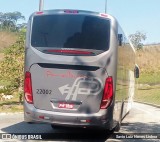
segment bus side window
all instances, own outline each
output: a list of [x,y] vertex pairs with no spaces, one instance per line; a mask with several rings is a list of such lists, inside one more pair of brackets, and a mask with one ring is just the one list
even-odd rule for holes
[[122,46],[123,40],[123,34],[118,34],[118,42],[119,46]]

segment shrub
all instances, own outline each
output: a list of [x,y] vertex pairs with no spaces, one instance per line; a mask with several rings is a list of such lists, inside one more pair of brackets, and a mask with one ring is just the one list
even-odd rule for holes
[[4,57],[3,61],[0,62],[0,79],[4,80],[8,82],[8,85],[6,86],[8,94],[10,91],[10,93],[16,90],[18,91],[19,88],[23,88],[23,81],[24,63],[24,53],[25,33],[23,32],[22,31],[19,35],[19,37],[16,43],[9,47],[4,50]]

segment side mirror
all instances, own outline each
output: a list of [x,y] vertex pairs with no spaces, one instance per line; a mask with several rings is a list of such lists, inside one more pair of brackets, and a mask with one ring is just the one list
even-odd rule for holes
[[139,66],[137,64],[135,65],[134,74],[135,78],[139,78],[139,74],[140,70],[139,71]]
[[122,34],[118,34],[118,45],[121,46],[122,46],[123,36]]

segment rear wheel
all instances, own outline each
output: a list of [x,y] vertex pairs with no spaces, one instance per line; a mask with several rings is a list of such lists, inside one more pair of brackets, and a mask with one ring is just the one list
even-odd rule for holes
[[63,126],[59,126],[57,125],[51,124],[52,129],[61,129],[62,127]]
[[26,122],[29,124],[33,124],[35,122]]

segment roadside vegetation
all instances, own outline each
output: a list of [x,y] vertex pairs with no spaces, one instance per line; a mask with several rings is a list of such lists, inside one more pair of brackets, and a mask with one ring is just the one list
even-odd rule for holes
[[23,111],[23,107],[22,103],[19,103],[19,96],[17,94],[13,94],[14,98],[13,96],[13,99],[7,100],[9,99],[1,101],[0,102],[0,113],[5,112],[9,113],[10,112],[22,112]]
[[4,30],[0,30],[0,54],[2,54],[4,49],[7,47],[8,47],[15,43],[17,39],[17,33],[13,32],[6,31]]
[[136,62],[139,66],[140,70],[140,78],[138,79],[136,79],[136,94],[134,99],[137,101],[142,102],[153,104],[160,105],[160,55],[160,44],[150,45],[145,45],[144,47],[143,42],[147,37],[145,33],[138,31],[134,34],[131,34],[129,37],[133,44],[136,49]]
[[149,46],[144,46],[142,50],[137,51],[137,64],[139,65],[140,69],[140,78],[136,80],[137,82],[137,91],[136,93],[135,100],[142,102],[147,102],[153,104],[160,105],[160,45],[147,45]]
[[[23,87],[23,76],[24,52],[24,34],[22,31],[18,36],[18,40],[12,45],[11,45],[3,50],[3,57],[0,55],[2,59],[0,62],[0,112],[11,112],[22,111],[23,106],[22,108]],[[8,98],[12,96],[14,98]]]
[[24,47],[25,37],[26,25],[25,23],[21,24],[17,24],[18,20],[23,20],[25,17],[19,12],[10,12],[8,13],[0,13],[0,112],[9,112],[22,111],[23,106],[22,108],[23,82],[23,77],[24,51]]

